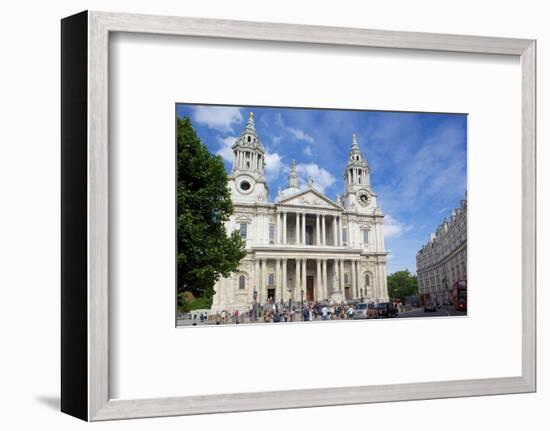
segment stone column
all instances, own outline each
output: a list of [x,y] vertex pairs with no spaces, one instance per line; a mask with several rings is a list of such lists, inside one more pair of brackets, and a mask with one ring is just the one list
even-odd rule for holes
[[283,212],[283,244],[287,244],[287,211]]
[[296,231],[295,229],[296,235],[296,245],[300,244],[300,213],[296,213]]
[[339,289],[342,293],[343,296],[344,294],[344,261],[345,260],[341,259],[339,261],[339,271],[340,275],[339,280]]
[[260,286],[258,292],[258,300],[260,304],[264,301],[264,297],[267,293],[266,291],[265,293],[266,285],[266,272],[267,268],[266,264],[267,260],[264,258],[261,259],[261,279]]
[[275,238],[275,244],[280,244],[281,242],[281,213],[277,211],[275,213],[275,217],[277,218],[276,225]]
[[357,286],[358,292],[362,287],[364,297],[367,297],[367,289],[365,285],[364,287],[364,280],[362,280],[360,265],[360,261],[359,259],[356,263]]
[[350,264],[351,286],[352,298],[360,298],[357,287],[356,278],[356,261],[351,259]]
[[320,227],[319,214],[316,214],[316,244],[317,246],[320,245]]
[[326,215],[324,214],[322,214],[322,244],[326,246]]
[[332,229],[333,243],[332,245],[336,246],[337,244],[337,235],[336,220],[336,216],[333,215],[332,220]]
[[320,301],[318,300],[322,298],[322,290],[321,269],[321,259],[316,259],[316,282],[315,301]]
[[342,246],[343,246],[343,235],[342,220],[342,216],[339,216],[338,219],[338,229],[339,245]]
[[302,264],[300,260],[301,259],[296,259],[296,278],[294,281],[294,288],[293,286],[294,294],[294,300],[297,301],[300,299],[300,280],[302,279],[300,273],[300,269]]
[[[257,294],[259,295],[259,290],[261,277],[260,272],[260,261],[257,257],[254,262],[255,266],[254,275],[254,285],[252,291],[252,303],[253,301],[253,292],[254,288],[258,293]],[[259,296],[257,296],[257,301],[259,297]]]
[[301,272],[301,289],[303,289],[304,293],[304,298],[306,298],[306,274],[307,258],[306,260],[305,258],[301,260],[302,267]]
[[302,218],[302,232],[301,230],[302,240],[301,242],[304,246],[306,243],[306,234],[305,230],[306,222],[306,213],[303,213],[301,214]]
[[275,293],[276,291],[275,298],[275,302],[279,302],[281,298],[277,292],[277,287],[282,285],[281,280],[281,259],[279,258],[275,258]]
[[331,292],[337,291],[338,289],[338,285],[334,283],[335,276],[339,282],[339,266],[338,261],[337,259],[333,259],[333,276],[331,277],[332,281],[332,290]]
[[287,258],[283,258],[282,261],[282,293],[281,298],[286,302],[288,302],[287,281]]
[[323,259],[322,262],[322,277],[323,295],[323,299],[328,299],[328,293],[327,274],[327,259]]

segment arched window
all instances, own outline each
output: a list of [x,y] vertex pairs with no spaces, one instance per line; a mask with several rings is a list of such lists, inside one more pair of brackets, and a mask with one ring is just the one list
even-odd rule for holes
[[365,286],[369,286],[370,284],[370,278],[369,274],[365,274]]
[[244,275],[240,275],[239,280],[239,289],[245,289],[245,286],[246,280]]

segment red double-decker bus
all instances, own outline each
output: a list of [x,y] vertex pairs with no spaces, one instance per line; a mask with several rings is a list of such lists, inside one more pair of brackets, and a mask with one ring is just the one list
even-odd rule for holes
[[452,289],[453,300],[453,304],[456,310],[461,311],[467,311],[467,280],[459,280],[454,283]]

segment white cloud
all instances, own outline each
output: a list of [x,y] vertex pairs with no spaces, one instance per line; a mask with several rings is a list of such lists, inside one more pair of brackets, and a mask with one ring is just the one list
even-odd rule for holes
[[195,122],[207,125],[210,128],[224,132],[228,132],[233,131],[232,126],[235,123],[240,123],[243,121],[243,117],[239,108],[235,107],[198,106],[194,108],[193,119]]
[[277,124],[289,134],[297,140],[304,141],[310,143],[314,143],[314,138],[301,129],[296,128],[289,126],[287,126],[283,119],[282,115],[279,113],[276,119]]
[[336,179],[330,172],[314,163],[308,164],[298,164],[296,168],[299,175],[305,177],[304,182],[306,182],[308,177],[312,177],[314,184],[314,188],[315,188],[322,192],[333,184],[335,183]]
[[313,143],[314,141],[313,137],[312,137],[305,132],[303,130],[291,127],[285,127],[285,128],[295,139],[303,141],[310,143]]
[[234,155],[233,154],[232,145],[236,142],[237,137],[231,136],[224,137],[218,136],[217,138],[221,146],[216,152],[216,154],[221,156],[225,160],[229,162],[233,162]]
[[312,156],[312,150],[310,146],[308,144],[304,149],[303,151],[305,155],[310,156]]
[[278,153],[274,153],[266,152],[265,157],[265,177],[268,182],[272,181],[278,177],[280,173],[284,171],[285,167],[282,161],[282,157]]
[[414,226],[402,223],[395,219],[390,215],[387,214],[384,219],[383,229],[384,229],[384,238],[398,237],[407,232],[411,230]]
[[390,212],[398,212],[400,208],[418,205],[424,205],[428,200],[433,201],[441,196],[458,195],[463,194],[465,189],[465,165],[464,132],[460,126],[443,124],[436,129],[425,141],[421,142],[417,150],[399,159],[393,167],[396,174],[393,180],[379,186],[377,191],[381,197],[383,208]]

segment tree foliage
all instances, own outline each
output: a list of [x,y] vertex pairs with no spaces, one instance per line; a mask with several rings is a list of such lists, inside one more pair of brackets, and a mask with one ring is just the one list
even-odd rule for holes
[[406,297],[409,296],[414,295],[418,293],[418,288],[417,277],[412,275],[408,270],[401,270],[403,271],[398,271],[392,274],[387,277],[388,291],[390,298],[395,299],[399,299],[404,302]]
[[[233,207],[227,182],[228,178],[221,157],[211,154],[198,137],[189,118],[185,117],[177,121],[177,274],[178,306],[183,312],[193,307],[193,303],[210,306],[214,293],[214,285],[219,278],[228,276],[238,268],[239,263],[246,253],[244,242],[237,231],[227,235],[224,224],[233,212]],[[185,292],[192,293],[186,296]]]

